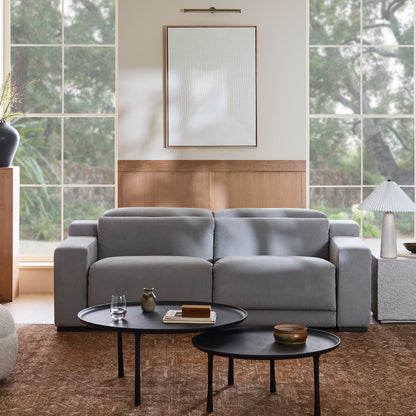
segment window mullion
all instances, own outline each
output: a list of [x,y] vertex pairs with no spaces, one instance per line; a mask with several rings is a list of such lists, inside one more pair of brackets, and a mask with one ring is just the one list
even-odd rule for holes
[[61,186],[60,190],[61,198],[61,240],[63,240],[65,231],[64,228],[64,139],[64,119],[63,115],[65,112],[65,98],[64,94],[65,88],[65,31],[64,19],[65,5],[65,0],[62,0],[61,23],[61,56],[62,60],[61,73],[61,116],[60,114],[61,122]]
[[[416,119],[415,115],[416,111],[415,101],[416,97],[416,83],[414,80],[413,93],[413,120],[414,142],[414,180],[414,201],[416,201],[416,147],[415,143],[416,135]],[[416,59],[415,49],[414,45],[416,45],[416,32],[414,27],[413,32],[413,78],[415,81]],[[416,214],[414,214],[413,223],[414,228],[413,239],[416,240]],[[416,1],[414,1],[413,7],[414,15],[416,17]]]
[[[361,146],[360,153],[360,185],[361,183],[360,192],[360,202],[362,202],[364,198],[363,191],[364,177],[364,130],[363,107],[363,0],[360,0],[360,122],[360,142]],[[360,211],[360,235],[363,239],[364,236],[363,229],[364,224],[363,211]]]

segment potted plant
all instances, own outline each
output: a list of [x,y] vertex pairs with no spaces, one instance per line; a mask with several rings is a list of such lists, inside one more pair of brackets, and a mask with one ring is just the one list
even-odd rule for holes
[[10,121],[19,116],[24,114],[13,112],[13,104],[20,102],[20,98],[21,96],[18,90],[12,83],[10,74],[9,72],[1,88],[0,95],[0,167],[10,167],[18,146],[20,137],[18,131],[8,123]]

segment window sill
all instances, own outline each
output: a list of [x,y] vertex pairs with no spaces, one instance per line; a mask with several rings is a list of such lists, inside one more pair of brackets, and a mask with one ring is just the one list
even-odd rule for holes
[[30,262],[24,261],[26,262],[20,261],[19,264],[19,269],[53,269],[54,264],[53,263],[52,261],[32,262],[34,261]]

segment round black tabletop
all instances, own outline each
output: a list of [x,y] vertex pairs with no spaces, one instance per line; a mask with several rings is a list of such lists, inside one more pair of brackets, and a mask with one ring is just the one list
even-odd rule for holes
[[336,348],[340,344],[340,340],[337,336],[327,332],[315,329],[308,329],[308,335],[305,344],[295,345],[285,345],[276,343],[273,334],[273,327],[240,327],[228,329],[211,334],[199,334],[192,338],[193,346],[207,353],[231,358],[265,360],[276,360],[300,358],[318,355],[328,352]]
[[[128,302],[126,317],[120,321],[114,321],[110,314],[110,304],[106,304],[94,306],[84,309],[78,313],[78,318],[88,326],[93,328],[126,332],[145,333],[187,333],[211,331],[235,325],[243,321],[247,316],[247,312],[243,309],[229,305],[201,302],[158,302],[153,312],[143,312],[139,302]],[[169,309],[175,309],[180,310],[183,304],[188,304],[211,305],[211,309],[216,312],[216,322],[213,324],[163,323],[162,318]]]

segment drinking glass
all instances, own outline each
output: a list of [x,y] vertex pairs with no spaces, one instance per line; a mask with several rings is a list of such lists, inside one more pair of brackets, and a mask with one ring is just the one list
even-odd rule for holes
[[111,300],[110,313],[112,317],[113,320],[119,321],[123,319],[126,315],[127,309],[125,294],[121,295],[112,295]]

